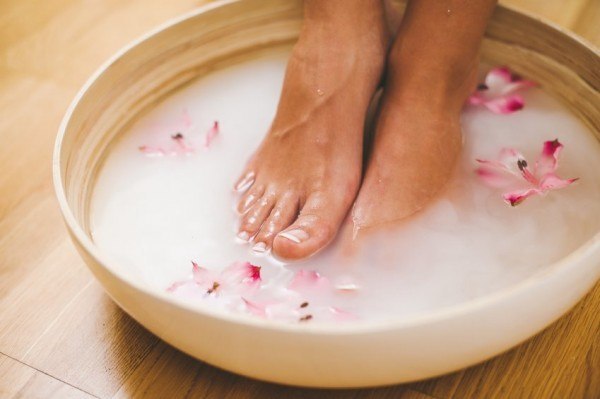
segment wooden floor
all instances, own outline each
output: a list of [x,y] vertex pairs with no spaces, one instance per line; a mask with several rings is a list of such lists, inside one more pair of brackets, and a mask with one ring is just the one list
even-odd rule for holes
[[[200,5],[204,1],[192,0],[0,0],[0,204],[0,398],[127,397],[177,398],[187,396],[203,398],[488,398],[600,398],[600,285],[568,314],[541,334],[515,349],[486,363],[439,378],[407,385],[374,390],[324,391],[296,389],[249,380],[210,367],[175,350],[151,335],[114,305],[88,271],[67,237],[54,196],[51,181],[51,153],[59,122],[73,96],[89,75],[110,55],[129,41],[163,21]],[[595,44],[600,44],[600,0],[511,0],[505,2],[542,15],[582,35]]]

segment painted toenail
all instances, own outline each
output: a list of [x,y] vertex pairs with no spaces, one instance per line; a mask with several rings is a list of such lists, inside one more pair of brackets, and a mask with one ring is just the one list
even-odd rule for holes
[[257,253],[262,253],[266,252],[267,248],[266,244],[262,242],[259,242],[252,247],[252,251],[256,252]]
[[235,190],[239,192],[245,192],[254,182],[255,181],[253,172],[249,172],[251,173],[246,174],[243,179],[239,181],[235,187]]
[[255,201],[256,199],[256,197],[255,196],[251,194],[244,200],[244,203],[242,208],[241,213],[245,213]]
[[242,231],[238,233],[237,236],[239,239],[245,242],[248,242],[250,238],[250,237],[249,233],[245,231]]
[[281,232],[277,235],[296,243],[300,243],[305,240],[309,238],[309,235],[304,230],[300,229],[293,229],[293,230]]

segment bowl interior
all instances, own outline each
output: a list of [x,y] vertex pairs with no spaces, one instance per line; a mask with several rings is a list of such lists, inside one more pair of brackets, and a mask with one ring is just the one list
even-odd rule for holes
[[[95,180],[112,143],[123,132],[142,115],[171,93],[199,77],[278,46],[291,45],[298,36],[302,15],[300,2],[279,0],[253,1],[228,1],[226,6],[212,5],[173,22],[140,40],[102,68],[86,86],[74,103],[62,126],[62,136],[59,140],[57,166],[62,190],[75,224],[86,241],[84,246],[93,247],[90,235],[90,199]],[[598,111],[600,79],[597,74],[599,67],[599,58],[595,51],[576,39],[546,24],[509,9],[499,7],[488,29],[482,50],[482,59],[489,64],[507,64],[518,73],[534,77],[544,88],[558,98],[587,124],[600,140],[600,115]],[[106,263],[105,267],[115,269]]]

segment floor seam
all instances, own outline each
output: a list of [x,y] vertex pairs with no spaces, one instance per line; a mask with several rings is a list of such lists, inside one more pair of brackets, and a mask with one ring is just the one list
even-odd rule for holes
[[77,390],[96,398],[100,399],[100,397],[72,384],[61,379],[35,367],[27,363],[5,353],[1,352],[0,354],[16,362],[45,375],[51,378]]

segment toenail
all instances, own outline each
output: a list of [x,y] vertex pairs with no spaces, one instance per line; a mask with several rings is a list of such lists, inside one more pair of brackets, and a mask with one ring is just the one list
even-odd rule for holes
[[237,236],[239,239],[245,242],[248,242],[250,238],[250,237],[249,233],[245,231],[242,231],[238,233]]
[[241,213],[245,213],[254,202],[256,199],[256,197],[255,196],[251,194],[245,200],[242,208]]
[[305,240],[309,238],[309,235],[304,230],[300,229],[294,229],[292,230],[291,230],[279,233],[278,235],[296,243],[300,243]]
[[246,174],[243,179],[239,181],[235,187],[235,190],[239,192],[243,192],[247,190],[254,182],[254,174],[255,173],[251,172],[247,174]]
[[263,242],[259,242],[252,247],[252,251],[256,252],[257,253],[262,253],[266,252],[267,248],[266,244]]

